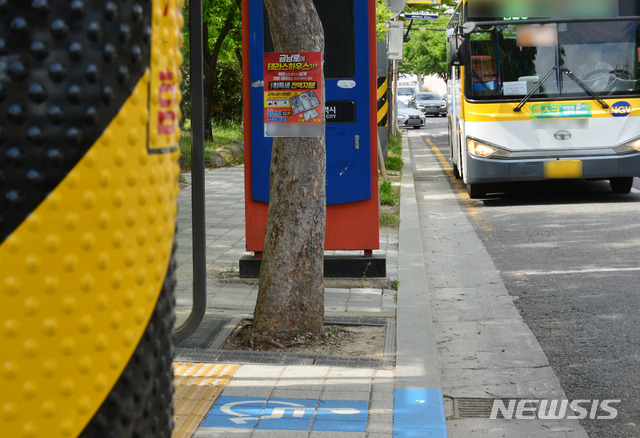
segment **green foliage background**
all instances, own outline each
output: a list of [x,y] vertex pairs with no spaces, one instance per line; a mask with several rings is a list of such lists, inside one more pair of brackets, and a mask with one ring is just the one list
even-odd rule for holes
[[447,72],[446,47],[446,32],[432,29],[446,29],[446,25],[449,20],[450,16],[446,15],[441,15],[439,19],[420,23],[416,29],[416,22],[414,22],[410,41],[404,45],[404,59],[400,66],[401,73],[411,73],[425,75],[435,74],[444,78]]
[[[404,12],[436,12],[440,14],[439,20],[414,20],[409,35],[410,40],[404,44],[403,59],[399,64],[399,72],[404,73],[411,73],[425,76],[434,74],[444,78],[447,73],[446,46],[446,27],[457,2],[453,0],[442,0],[440,5],[426,6],[418,6],[406,5]],[[409,21],[405,25],[405,30],[409,25]]]
[[[205,96],[205,103],[209,102],[210,115],[209,125],[231,123],[240,123],[242,119],[242,36],[240,6],[240,0],[203,0],[202,4],[204,28],[206,41],[204,62],[205,66],[205,90],[210,89],[210,96]],[[185,0],[183,12],[185,19],[185,25],[183,29],[184,43],[182,51],[184,61],[182,66],[183,80],[181,87],[183,98],[181,107],[184,121],[191,118],[190,74],[189,23],[189,0]],[[391,14],[386,4],[386,0],[377,0],[377,27],[378,39],[382,40],[386,38],[387,22]],[[213,77],[207,77],[206,69],[216,72]]]
[[[240,0],[202,0],[203,20],[204,58],[205,98],[205,115],[209,120],[205,122],[205,127],[213,125],[231,122],[240,123],[242,119],[242,77],[241,73],[242,57],[242,44]],[[183,29],[184,43],[182,48],[183,60],[182,70],[183,80],[181,87],[183,98],[181,107],[184,121],[191,118],[190,109],[191,105],[190,86],[191,82],[190,73],[190,57],[189,6],[190,0],[186,0],[184,5],[183,14],[185,18],[185,25]],[[211,140],[211,130],[204,134]]]

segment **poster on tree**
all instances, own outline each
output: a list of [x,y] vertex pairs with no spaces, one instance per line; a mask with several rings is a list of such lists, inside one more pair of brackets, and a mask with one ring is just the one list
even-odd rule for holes
[[300,53],[264,53],[264,113],[265,137],[306,137],[321,136],[323,132],[322,114],[324,109],[320,108],[322,92],[322,61],[320,52],[302,52]]

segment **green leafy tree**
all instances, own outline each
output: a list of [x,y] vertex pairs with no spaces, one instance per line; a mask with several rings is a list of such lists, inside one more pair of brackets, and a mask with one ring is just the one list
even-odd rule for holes
[[[214,121],[239,120],[242,115],[241,103],[242,87],[241,25],[240,0],[203,0],[203,63],[205,139],[212,140],[212,125]],[[184,60],[182,71],[183,75],[182,91],[184,95],[182,109],[184,118],[190,118],[190,95],[189,88],[191,79],[189,75],[189,33],[188,16],[189,0],[186,0],[183,13],[187,22],[183,29],[185,43],[182,49]]]
[[380,41],[385,41],[387,36],[388,22],[391,18],[392,14],[387,4],[387,0],[377,0],[376,9],[376,29],[377,39]]
[[[428,75],[435,74],[444,78],[447,73],[446,46],[446,26],[457,3],[455,0],[441,0],[440,4],[429,6],[406,5],[404,12],[436,12],[440,14],[439,20],[414,20],[409,31],[409,42],[404,43],[403,60],[399,65],[399,72],[404,73],[410,73],[422,75]],[[409,22],[404,27],[409,28]]]
[[415,21],[410,34],[410,41],[404,45],[403,60],[400,64],[400,71],[403,73],[411,73],[423,75],[435,74],[444,78],[447,72],[446,45],[446,25],[450,17],[447,15],[441,15],[439,19],[421,23],[417,27]]
[[[240,6],[240,0],[203,0],[204,92],[205,138],[211,140],[211,125],[228,121],[239,121],[242,117],[242,40]],[[183,12],[186,22],[183,31],[185,44],[182,49],[184,61],[182,67],[183,79],[181,89],[183,96],[182,106],[183,120],[191,118],[190,109],[191,98],[190,94],[189,33],[188,14],[189,0],[186,0]],[[382,41],[386,38],[387,23],[391,14],[385,0],[377,0],[377,38]]]

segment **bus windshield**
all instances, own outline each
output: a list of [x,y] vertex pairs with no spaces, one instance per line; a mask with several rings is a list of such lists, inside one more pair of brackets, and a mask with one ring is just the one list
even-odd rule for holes
[[465,95],[472,100],[519,100],[535,89],[530,99],[543,98],[581,98],[591,94],[604,98],[608,96],[640,96],[639,74],[640,21],[605,21],[600,22],[561,22],[549,24],[527,24],[523,22],[513,22],[495,25],[478,23],[468,37],[467,61]]

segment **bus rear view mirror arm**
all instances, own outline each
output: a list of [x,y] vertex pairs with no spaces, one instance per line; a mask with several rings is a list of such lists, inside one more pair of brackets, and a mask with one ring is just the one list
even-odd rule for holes
[[468,35],[472,33],[475,30],[476,26],[476,22],[470,22],[472,21],[464,23],[461,27],[462,33],[464,35]]

